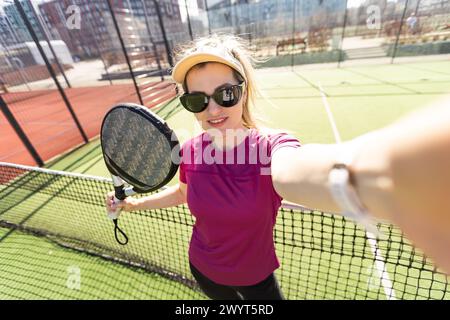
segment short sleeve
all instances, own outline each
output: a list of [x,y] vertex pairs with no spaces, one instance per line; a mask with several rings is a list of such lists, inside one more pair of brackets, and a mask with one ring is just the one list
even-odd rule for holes
[[269,136],[269,140],[271,152],[271,156],[279,149],[284,147],[299,148],[301,145],[298,139],[291,135],[286,133],[276,133],[278,134],[273,134]]

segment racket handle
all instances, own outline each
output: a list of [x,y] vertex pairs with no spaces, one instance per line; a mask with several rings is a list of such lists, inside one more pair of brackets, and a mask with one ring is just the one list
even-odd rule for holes
[[119,215],[120,215],[121,209],[118,209],[114,211],[108,211],[107,213],[108,217],[110,220],[114,220],[118,219]]
[[[110,219],[113,220],[114,220],[118,218],[121,212],[121,208],[117,208],[116,210],[111,210],[113,211],[107,210],[107,214]],[[114,195],[113,203],[116,204],[121,202],[121,200],[117,199]]]

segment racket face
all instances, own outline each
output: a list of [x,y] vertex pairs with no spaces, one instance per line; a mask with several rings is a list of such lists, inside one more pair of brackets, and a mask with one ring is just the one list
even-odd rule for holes
[[101,131],[101,145],[106,166],[112,174],[120,177],[134,187],[137,192],[148,192],[156,190],[170,181],[177,172],[178,166],[172,160],[172,152],[179,152],[179,142],[174,133],[163,120],[146,108],[135,104],[122,104],[114,107],[107,113],[103,121]]

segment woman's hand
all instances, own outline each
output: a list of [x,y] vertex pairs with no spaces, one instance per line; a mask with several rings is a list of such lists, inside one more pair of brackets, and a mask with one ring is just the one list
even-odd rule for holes
[[115,193],[116,192],[112,191],[106,195],[105,200],[105,204],[108,211],[115,211],[120,208],[123,211],[127,211],[127,212],[131,211],[138,210],[138,204],[139,200],[135,198],[131,197],[127,197],[122,201],[116,201],[114,198]]

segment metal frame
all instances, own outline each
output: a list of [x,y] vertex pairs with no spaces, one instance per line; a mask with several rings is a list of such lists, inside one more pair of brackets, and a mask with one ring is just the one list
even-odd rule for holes
[[66,95],[64,90],[61,85],[48,59],[43,50],[42,46],[40,44],[36,34],[32,27],[31,23],[27,18],[24,10],[19,0],[13,0],[18,10],[20,15],[24,22],[41,55],[53,80],[55,83],[62,98],[74,121],[85,143],[88,143],[88,138],[81,125]]

